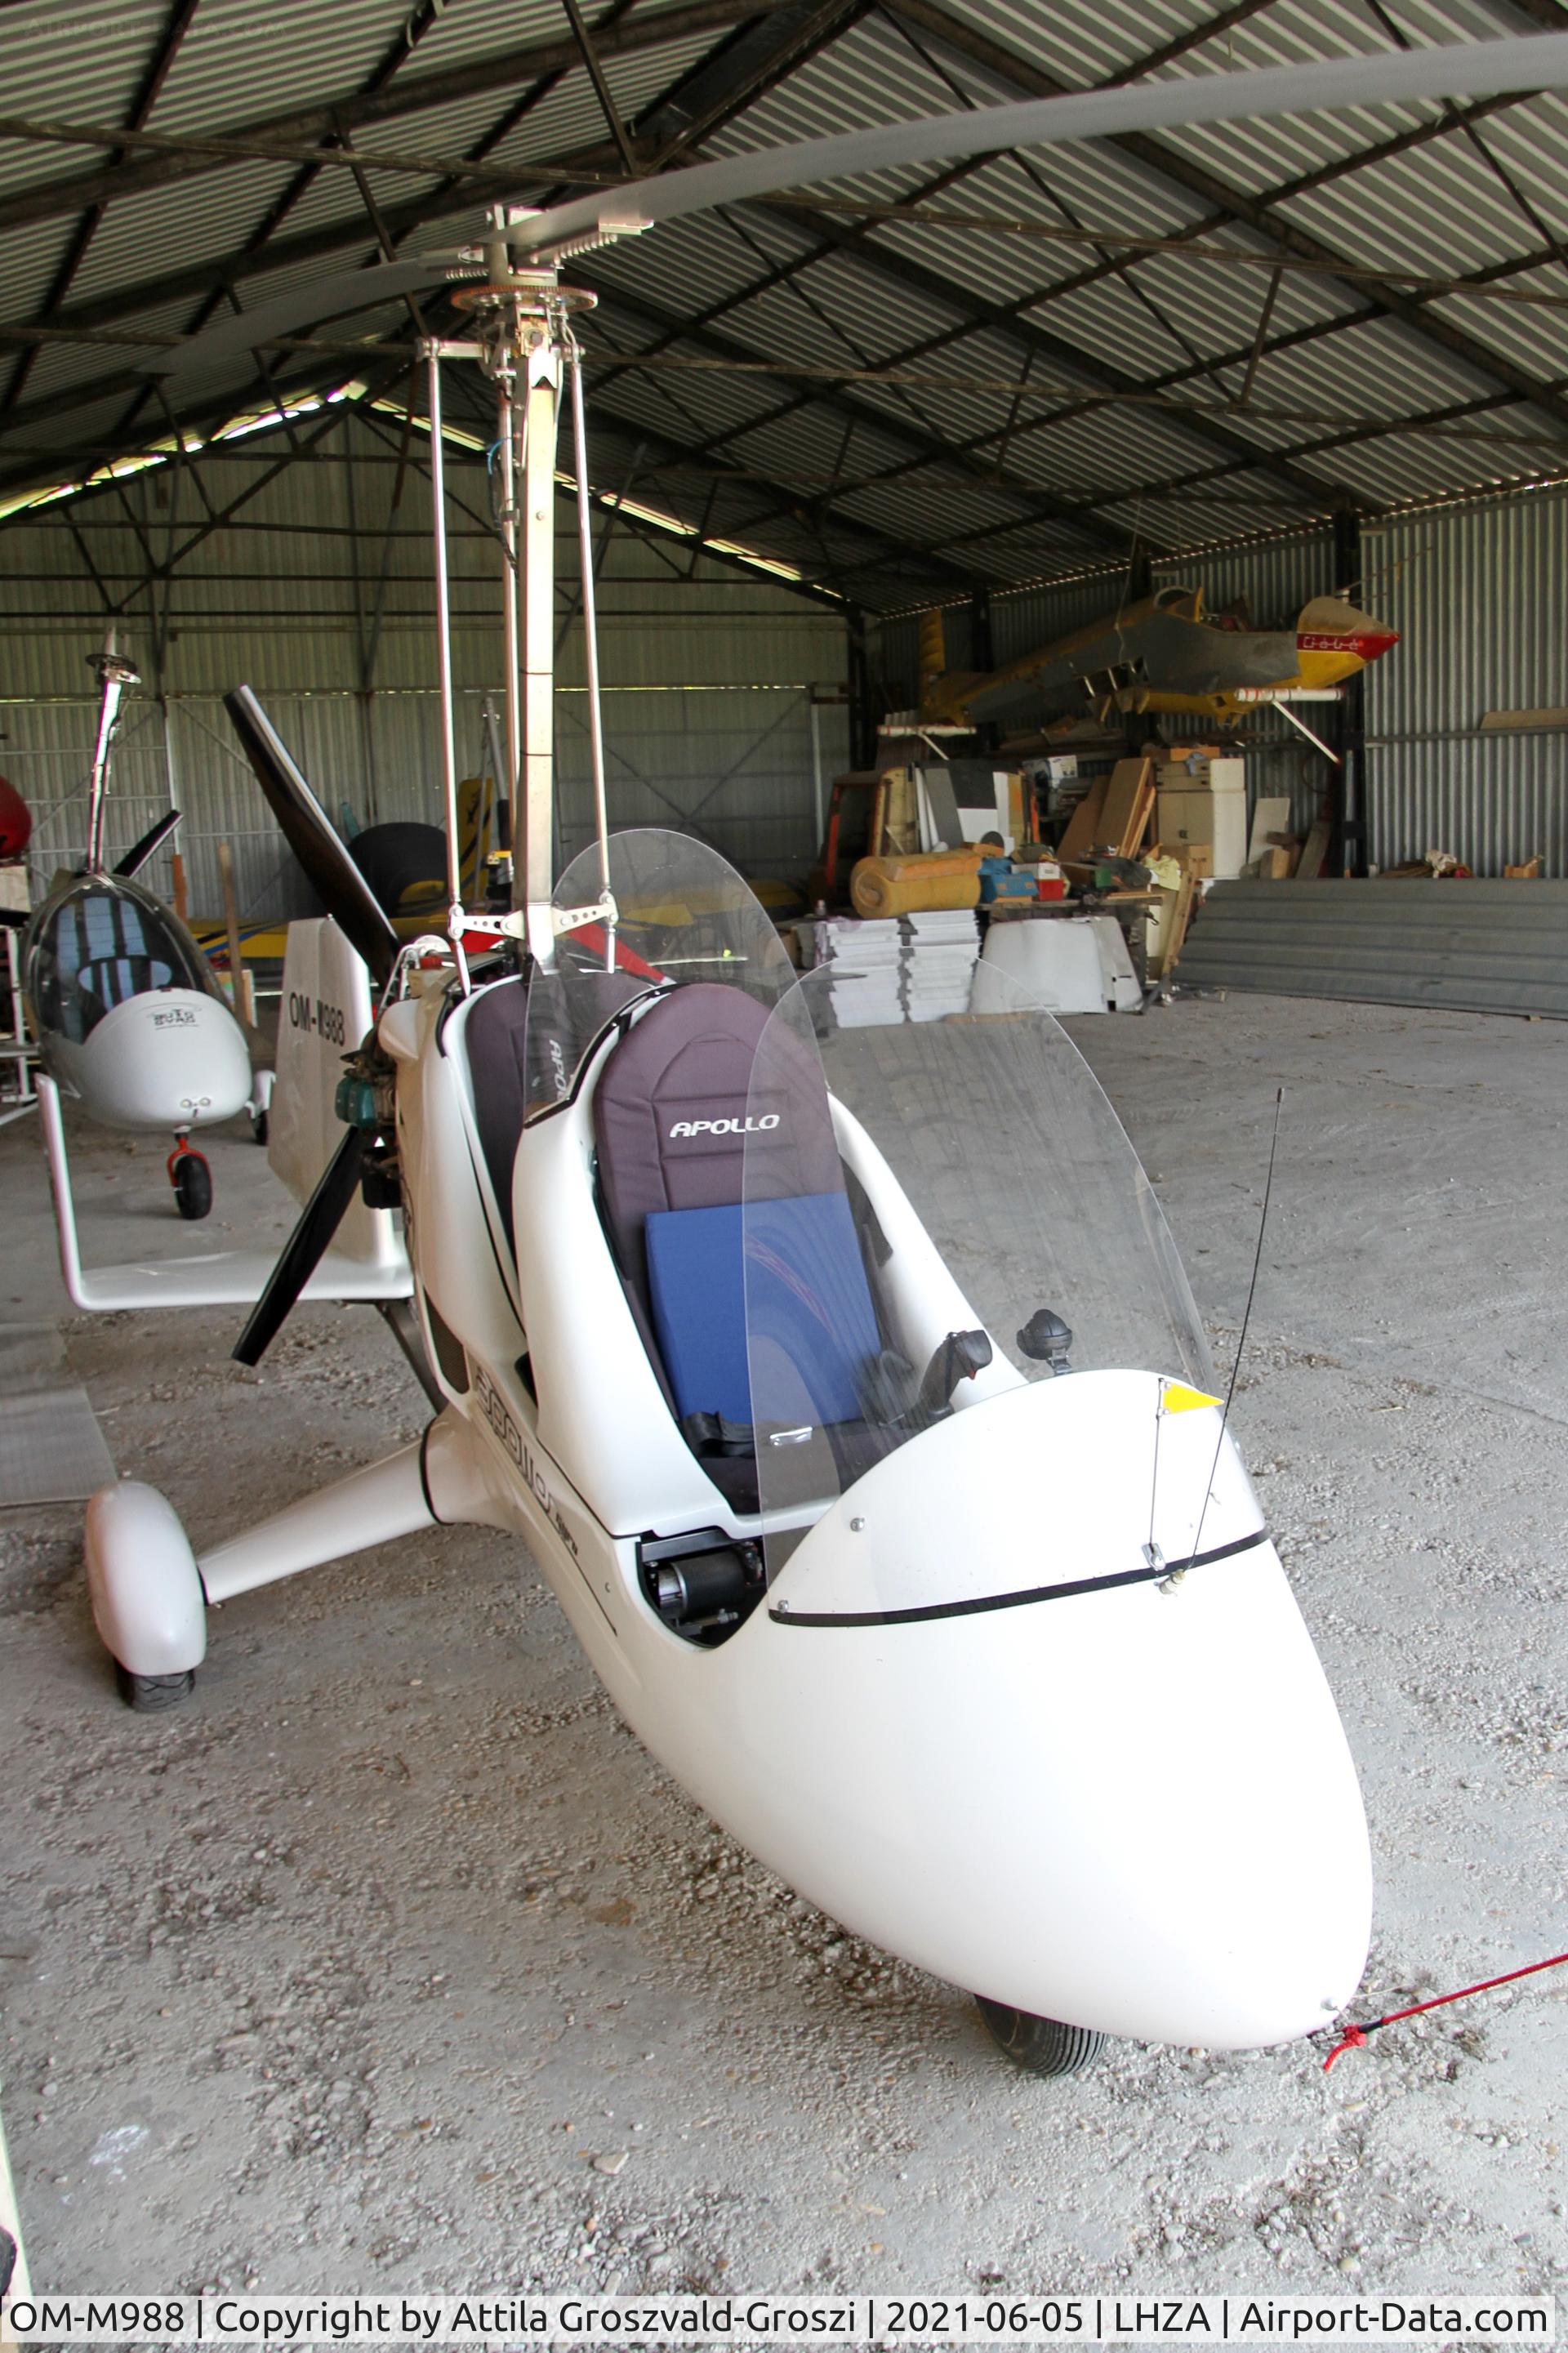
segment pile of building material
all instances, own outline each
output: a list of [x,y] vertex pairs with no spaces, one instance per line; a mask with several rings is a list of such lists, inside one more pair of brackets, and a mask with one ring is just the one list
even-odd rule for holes
[[840,917],[820,919],[805,928],[815,966],[830,969],[833,1011],[843,1027],[879,1026],[902,1020],[932,1020],[970,1011],[970,990],[979,944],[973,914],[961,909],[920,913],[899,918],[869,921]]
[[1145,757],[1118,761],[1107,776],[1092,782],[1073,810],[1057,849],[1057,858],[1068,871],[1091,862],[1096,851],[1129,860],[1136,858],[1143,844],[1156,803],[1152,760]]
[[1183,955],[1179,977],[1184,986],[1467,1010],[1568,1017],[1568,881],[1537,880],[1524,892],[1513,879],[1387,879],[1218,882],[1209,891]]

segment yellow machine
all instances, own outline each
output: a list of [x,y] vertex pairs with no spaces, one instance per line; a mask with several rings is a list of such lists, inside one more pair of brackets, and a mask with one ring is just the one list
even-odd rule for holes
[[1335,699],[1342,684],[1399,641],[1397,632],[1338,596],[1310,599],[1290,627],[1256,630],[1234,616],[1205,617],[1202,586],[1170,585],[989,674],[947,670],[940,611],[921,616],[921,721],[959,726],[997,722],[1011,733],[1040,725],[1049,718],[1089,706],[1103,722],[1117,713],[1167,713],[1198,716],[1234,727],[1262,702]]

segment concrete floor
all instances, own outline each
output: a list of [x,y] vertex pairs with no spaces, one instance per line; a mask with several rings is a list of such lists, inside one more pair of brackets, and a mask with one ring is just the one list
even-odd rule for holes
[[[1568,2269],[1560,2090],[1568,2056],[1568,1970],[1385,2032],[1325,2075],[1308,2045],[1237,2057],[1120,2045],[1092,2074],[1053,2086],[1017,2075],[993,2052],[963,1993],[893,1966],[791,1896],[708,1824],[616,1723],[525,1556],[486,1532],[442,1531],[228,1606],[192,1705],[165,1720],[121,1710],[89,1626],[75,1508],[1,1514],[0,2077],[36,2285],[51,2288],[905,2287],[1541,2290]],[[1288,1090],[1273,1216],[1235,1426],[1334,1685],[1365,1784],[1380,1885],[1363,2017],[1568,1946],[1563,1852],[1568,1242],[1561,1213],[1568,1027],[1232,997],[1074,1026],[1158,1182],[1222,1356],[1247,1288],[1275,1086]],[[200,1545],[417,1430],[423,1399],[373,1314],[301,1310],[258,1376],[226,1361],[238,1317],[68,1319],[64,1328],[121,1469],[164,1487]],[[90,1255],[281,1237],[291,1212],[247,1141],[219,1143],[217,1212],[205,1234],[176,1226],[155,1152],[80,1132],[77,1150]],[[62,1314],[38,1140],[25,1124],[0,1133],[5,1232],[0,1315]]]

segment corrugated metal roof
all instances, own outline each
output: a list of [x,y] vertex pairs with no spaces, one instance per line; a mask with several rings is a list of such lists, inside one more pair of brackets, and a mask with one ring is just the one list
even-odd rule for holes
[[335,0],[325,9],[315,0],[268,0],[264,12],[251,0],[202,0],[148,126],[163,132],[202,133],[239,117],[258,117],[320,103],[324,97],[353,90],[376,68],[409,16],[408,0]]
[[[924,203],[946,220],[885,219],[779,203],[680,223],[582,263],[603,300],[589,342],[706,364],[602,377],[600,437],[613,463],[647,436],[643,470],[675,512],[710,516],[825,577],[830,562],[874,607],[1113,561],[1133,533],[1154,553],[1208,543],[1247,517],[1313,530],[1330,501],[1349,492],[1371,513],[1563,469],[1568,448],[1568,273],[1551,241],[1568,237],[1568,103],[1529,94],[1449,111],[1431,100],[1219,125],[855,176],[815,194],[851,204]],[[1360,0],[1262,0],[1247,16],[1199,0],[900,0],[799,41],[805,0],[777,9],[781,64],[722,108],[724,76],[773,30],[671,0],[640,0],[629,26],[668,16],[670,37],[604,56],[617,109],[658,145],[694,111],[720,110],[694,153],[731,153],[1006,97],[1154,75],[1186,78],[1413,45],[1489,40],[1513,25],[1505,0],[1401,0],[1396,36]],[[574,152],[614,169],[608,130],[558,0],[502,0],[411,13],[406,0],[275,0],[261,23],[252,0],[200,0],[148,118],[164,135],[226,133],[378,86],[377,118],[354,134],[363,146],[444,158],[480,153],[531,197]],[[239,255],[247,306],[376,250],[351,175],[253,158],[160,183],[145,151],[132,151],[132,185],[94,223],[51,325],[115,322],[128,289],[143,289],[126,327],[185,332],[213,299],[145,300],[165,262],[186,282]],[[68,24],[53,0],[25,0],[5,11],[6,106],[18,114],[120,125],[144,93],[169,18],[163,0],[73,0]],[[0,446],[0,493],[133,432],[134,347],[52,343],[0,368],[25,380]],[[0,234],[0,322],[38,322],[80,218],[63,211]],[[432,174],[376,173],[376,196],[411,248],[456,242],[479,212]],[[111,150],[0,141],[0,198],[113,171]],[[195,381],[188,400],[245,399],[255,370],[239,360]],[[1285,230],[1299,254],[1378,277],[1268,271]],[[485,60],[556,43],[546,86]],[[1232,263],[1127,243],[1196,237]],[[457,71],[472,81],[426,104],[417,85]],[[396,308],[364,315],[357,332],[401,334]],[[1559,307],[1488,299],[1488,288],[1552,296]]]

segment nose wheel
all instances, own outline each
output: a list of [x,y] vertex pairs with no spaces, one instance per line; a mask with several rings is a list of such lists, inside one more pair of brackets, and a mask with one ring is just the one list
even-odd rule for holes
[[201,1153],[189,1146],[184,1135],[180,1135],[166,1164],[179,1215],[191,1221],[205,1218],[212,1208],[213,1184],[209,1164]]
[[986,2027],[1001,2050],[1023,2071],[1041,2076],[1063,2076],[1079,2072],[1096,2061],[1106,2042],[1105,2033],[1035,2015],[977,1995],[976,2001]]

